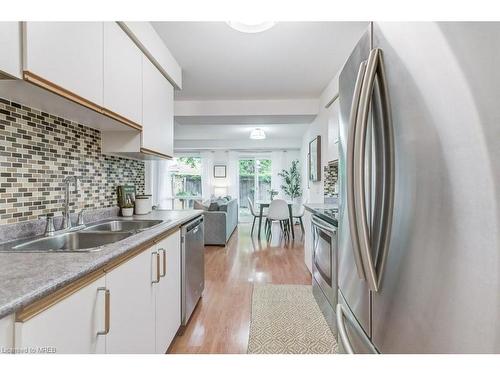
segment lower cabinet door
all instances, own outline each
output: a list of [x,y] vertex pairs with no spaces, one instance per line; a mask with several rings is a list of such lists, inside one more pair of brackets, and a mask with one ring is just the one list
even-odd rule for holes
[[105,330],[105,276],[95,281],[37,315],[23,322],[15,322],[15,343],[16,349],[26,353],[105,353],[105,336],[97,333]]
[[158,257],[153,248],[143,252],[106,274],[106,285],[110,293],[110,327],[106,340],[106,353],[155,353],[155,281],[159,279],[157,267]]
[[180,242],[180,231],[178,231],[158,243],[157,248],[162,260],[161,272],[162,276],[156,290],[156,321],[157,325],[156,330],[156,353],[165,353],[176,334],[181,324],[181,265]]

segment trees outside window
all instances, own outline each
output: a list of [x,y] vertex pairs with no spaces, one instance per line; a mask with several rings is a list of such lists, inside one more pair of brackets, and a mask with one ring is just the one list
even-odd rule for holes
[[178,198],[189,197],[202,197],[201,166],[201,157],[196,157],[188,156],[186,157],[180,157],[174,158],[174,162],[169,169],[173,196]]

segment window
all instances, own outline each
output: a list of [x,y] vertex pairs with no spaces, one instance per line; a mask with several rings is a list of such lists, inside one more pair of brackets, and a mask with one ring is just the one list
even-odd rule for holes
[[272,174],[271,167],[272,163],[270,159],[258,158],[254,158],[250,159],[239,159],[239,165],[240,209],[240,221],[246,221],[250,215],[248,205],[248,196],[254,202],[271,200],[271,184]]
[[172,194],[174,198],[174,209],[191,207],[193,200],[201,198],[202,194],[201,169],[201,157],[186,156],[174,158],[172,163],[169,168],[171,188]]

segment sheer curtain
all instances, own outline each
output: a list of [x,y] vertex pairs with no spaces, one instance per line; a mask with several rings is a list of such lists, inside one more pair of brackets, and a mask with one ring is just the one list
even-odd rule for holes
[[200,152],[201,160],[201,167],[202,171],[201,175],[202,185],[202,194],[203,200],[210,199],[213,193],[213,174],[214,158],[214,154],[212,151]]
[[152,204],[159,209],[172,209],[171,202],[172,192],[171,188],[169,168],[173,163],[174,161],[166,160],[145,161],[145,194],[151,194],[152,198]]
[[233,199],[235,198],[239,200],[239,152],[233,151],[228,151],[228,179],[227,177],[228,184],[228,193]]
[[272,172],[271,181],[271,188],[279,192],[278,197],[282,198],[286,198],[280,187],[282,182],[281,178],[278,174],[286,167],[284,164],[284,151],[271,151],[271,174]]

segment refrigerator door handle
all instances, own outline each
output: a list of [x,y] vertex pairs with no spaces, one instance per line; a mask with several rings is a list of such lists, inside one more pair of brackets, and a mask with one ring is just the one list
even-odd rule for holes
[[357,213],[355,205],[354,161],[355,141],[358,132],[356,127],[363,81],[365,75],[367,62],[364,61],[360,64],[354,90],[349,122],[349,128],[347,148],[346,169],[347,185],[347,193],[348,219],[352,245],[357,272],[360,279],[366,280],[360,248],[359,237],[357,226]]
[[378,57],[378,65],[377,74],[379,83],[378,88],[380,93],[382,116],[383,119],[381,128],[382,142],[382,169],[383,173],[382,208],[380,211],[381,224],[380,229],[381,229],[378,241],[378,250],[375,262],[375,268],[377,271],[377,286],[380,290],[389,249],[389,245],[392,228],[392,223],[394,208],[395,170],[395,158],[394,139],[390,100],[386,76],[382,50],[379,50]]
[[340,303],[338,303],[336,307],[336,311],[337,327],[342,346],[343,346],[347,354],[354,354],[354,352],[350,343],[346,330],[344,323],[345,307]]
[[[354,169],[354,189],[356,193],[354,201],[356,212],[360,213],[356,217],[357,221],[356,225],[360,232],[359,241],[363,264],[369,287],[373,291],[378,293],[387,256],[392,221],[394,194],[394,148],[393,133],[387,84],[383,63],[382,53],[381,49],[373,49],[370,53],[364,78],[360,98],[360,113],[358,117],[356,126],[358,135],[355,145]],[[381,189],[377,185],[377,191],[381,190],[382,197],[381,210],[377,210],[374,215],[379,215],[380,231],[377,246],[377,257],[376,262],[373,261],[372,250],[372,244],[367,216],[365,191],[366,187],[364,176],[365,166],[366,142],[369,115],[371,104],[371,99],[377,77],[380,81],[378,86],[380,96],[383,122],[379,130],[382,137],[381,143],[383,150],[376,150],[376,152],[382,151],[382,171],[375,171],[382,174],[382,180],[378,175],[376,181],[382,184]]]

